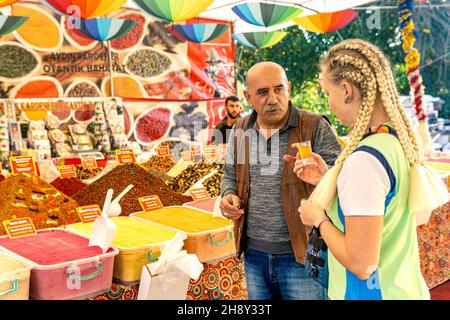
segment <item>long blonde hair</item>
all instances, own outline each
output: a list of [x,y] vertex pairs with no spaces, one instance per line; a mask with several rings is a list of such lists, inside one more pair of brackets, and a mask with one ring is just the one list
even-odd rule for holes
[[[332,82],[337,84],[344,80],[349,82],[358,89],[361,95],[361,107],[356,121],[347,138],[346,145],[336,161],[334,166],[325,176],[309,198],[324,209],[330,208],[334,199],[336,192],[337,178],[344,162],[356,148],[367,130],[376,102],[380,101],[389,119],[397,133],[400,142],[407,158],[412,168],[423,167],[423,155],[411,122],[400,102],[399,96],[389,61],[378,47],[368,42],[358,39],[351,39],[342,42],[330,48],[319,64],[324,73]],[[415,182],[414,189],[423,188]],[[412,176],[412,180],[417,180]],[[416,194],[416,190],[412,192]]]

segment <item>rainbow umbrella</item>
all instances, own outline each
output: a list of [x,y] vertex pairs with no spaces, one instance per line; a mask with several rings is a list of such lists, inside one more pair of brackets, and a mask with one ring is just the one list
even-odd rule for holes
[[271,3],[246,3],[234,6],[232,9],[240,18],[249,23],[255,25],[267,27],[285,23],[301,14],[304,11],[300,8],[288,6],[278,5]]
[[8,34],[14,31],[24,24],[29,18],[30,17],[20,16],[16,16],[0,15],[0,36],[3,36]]
[[120,19],[102,18],[93,18],[95,19],[81,20],[80,29],[75,29],[78,31],[84,36],[93,39],[97,40],[101,42],[108,41],[121,37],[125,35],[129,32],[137,25],[135,21],[129,20]]
[[276,44],[282,40],[287,34],[287,32],[279,31],[274,31],[272,32],[252,32],[236,34],[232,34],[232,37],[237,40],[241,44],[253,48],[263,48],[270,47]]
[[172,32],[178,36],[188,41],[199,43],[205,42],[219,38],[229,27],[229,26],[225,24],[209,23],[203,24],[194,24],[178,25],[174,25],[171,29]]
[[214,0],[143,0],[134,0],[139,7],[146,12],[151,15],[167,21],[175,22],[179,21],[186,20],[196,17],[208,7]]
[[5,7],[12,4],[17,2],[21,0],[0,0],[0,8]]
[[[49,8],[55,12],[60,15],[77,16],[76,14],[79,13],[81,19],[89,19],[104,16],[118,9],[125,4],[129,0],[40,0],[42,4]],[[79,12],[75,11],[79,9]]]
[[307,16],[299,17],[294,18],[293,21],[298,25],[309,31],[313,32],[324,33],[334,31],[344,27],[345,26],[355,19],[358,13],[352,10],[345,10],[329,13],[321,13]]

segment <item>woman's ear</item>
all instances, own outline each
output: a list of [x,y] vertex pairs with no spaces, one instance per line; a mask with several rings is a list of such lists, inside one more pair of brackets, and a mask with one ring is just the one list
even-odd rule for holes
[[352,100],[354,93],[353,87],[349,82],[344,80],[341,84],[343,90],[345,103],[349,103]]

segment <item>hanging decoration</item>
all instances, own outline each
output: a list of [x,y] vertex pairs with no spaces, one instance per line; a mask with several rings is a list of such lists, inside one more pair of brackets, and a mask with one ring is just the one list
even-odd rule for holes
[[168,21],[172,22],[176,22],[190,19],[196,17],[207,8],[209,7],[214,0],[198,0],[194,1],[180,0],[133,0],[142,10],[155,17]]
[[204,24],[194,24],[178,25],[174,25],[170,28],[173,33],[183,39],[187,41],[201,43],[213,40],[218,38],[228,30],[229,26],[224,24],[210,23],[206,23]]
[[81,20],[79,32],[86,37],[97,40],[101,42],[108,41],[121,37],[125,35],[129,32],[137,25],[135,21],[129,20],[120,19],[102,18],[94,18],[96,19]]
[[124,5],[128,0],[40,0],[42,4],[50,9],[60,15],[74,16],[83,19],[89,19],[104,16],[118,9]]
[[280,24],[287,22],[300,15],[303,11],[303,9],[291,6],[277,5],[277,4],[261,2],[257,2],[255,3],[245,3],[237,5],[232,8],[235,14],[248,23],[259,26],[268,27]]
[[287,34],[287,32],[279,31],[267,32],[253,32],[236,34],[232,34],[232,37],[237,40],[241,44],[253,48],[264,48],[273,46],[282,40]]
[[28,17],[20,16],[16,16],[0,15],[0,36],[3,36],[15,31],[16,30],[20,27],[29,19]]
[[352,10],[345,10],[341,11],[327,13],[321,13],[305,16],[297,17],[292,20],[297,24],[306,30],[312,32],[321,33],[325,33],[335,31],[344,27],[348,24],[355,19],[358,13]]
[[13,4],[21,0],[0,0],[0,8],[8,6]]
[[422,77],[420,73],[420,54],[417,48],[414,48],[417,34],[414,28],[413,12],[414,8],[414,4],[413,0],[398,0],[399,23],[403,41],[402,48],[405,54],[406,70],[406,74],[411,88],[412,100],[414,108],[414,112],[419,124],[418,129],[419,136],[422,140],[422,146],[425,153],[429,155],[432,151],[431,137],[429,132],[427,119],[428,117],[423,105],[424,87]]

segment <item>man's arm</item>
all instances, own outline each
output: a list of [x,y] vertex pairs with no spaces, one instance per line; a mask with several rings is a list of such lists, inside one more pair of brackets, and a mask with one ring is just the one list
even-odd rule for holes
[[342,148],[337,139],[331,127],[326,120],[320,119],[316,132],[314,139],[313,152],[319,154],[327,164],[329,167],[333,166],[335,161],[341,152]]
[[236,174],[234,160],[235,155],[234,154],[234,130],[232,129],[230,133],[230,136],[228,140],[225,163],[223,167],[224,174],[221,181],[221,195],[223,199],[226,195],[230,193],[235,194],[237,193],[236,188]]

